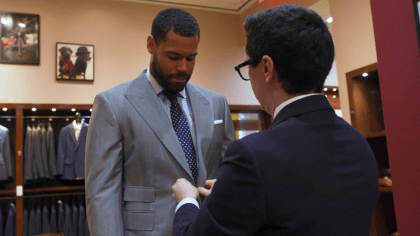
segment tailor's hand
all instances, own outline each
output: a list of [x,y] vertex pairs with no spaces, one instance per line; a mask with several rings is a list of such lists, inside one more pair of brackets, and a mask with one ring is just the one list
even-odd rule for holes
[[210,194],[214,184],[216,181],[216,179],[209,179],[211,180],[206,180],[205,187],[199,187],[198,190],[200,194],[201,199],[203,202],[205,198]]
[[177,201],[178,203],[182,200],[186,198],[192,198],[197,199],[199,195],[198,189],[191,184],[190,182],[183,178],[181,178],[176,181],[176,182],[172,187],[173,192],[173,196]]

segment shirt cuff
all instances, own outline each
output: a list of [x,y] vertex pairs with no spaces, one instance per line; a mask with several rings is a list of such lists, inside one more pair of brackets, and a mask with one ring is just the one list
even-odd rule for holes
[[190,203],[194,204],[198,209],[199,207],[197,200],[193,198],[186,198],[182,200],[177,204],[175,211],[176,213],[177,211],[181,206],[185,204]]

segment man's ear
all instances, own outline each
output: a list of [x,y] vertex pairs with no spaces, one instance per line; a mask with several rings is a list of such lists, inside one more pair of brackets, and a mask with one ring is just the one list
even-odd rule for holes
[[263,70],[265,76],[266,82],[271,82],[274,78],[275,71],[274,66],[274,65],[273,61],[271,57],[267,55],[264,55],[262,58],[263,68],[264,72]]
[[148,36],[147,41],[147,49],[150,54],[154,54],[156,50],[157,46],[155,39],[154,40],[153,36],[149,35],[151,36]]

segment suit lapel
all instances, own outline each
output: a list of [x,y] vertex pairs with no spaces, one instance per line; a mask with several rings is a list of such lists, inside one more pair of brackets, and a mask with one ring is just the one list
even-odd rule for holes
[[131,82],[132,83],[125,96],[153,131],[163,144],[191,177],[192,175],[178,139],[172,125],[167,116],[158,98],[146,76],[144,70],[140,76]]
[[76,147],[77,147],[78,142],[77,141],[75,135],[74,126],[73,128],[73,123],[69,123],[71,124],[67,125],[68,132],[69,132],[72,139]]
[[291,117],[293,117],[318,110],[329,109],[333,110],[327,98],[323,95],[313,95],[298,100],[291,103],[284,107],[274,119],[269,128],[270,129],[279,123]]
[[195,143],[197,151],[197,156],[199,163],[198,167],[200,177],[205,179],[206,175],[200,175],[202,174],[206,174],[206,170],[204,164],[204,158],[208,150],[210,145],[214,127],[214,115],[213,108],[205,96],[198,90],[194,84],[187,83],[186,89],[187,89],[189,101],[190,102],[193,115],[197,143]]

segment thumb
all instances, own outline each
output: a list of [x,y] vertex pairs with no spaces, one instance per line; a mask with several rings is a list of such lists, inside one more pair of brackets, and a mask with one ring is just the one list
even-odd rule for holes
[[205,196],[205,197],[209,195],[211,192],[211,190],[206,189],[202,187],[199,187],[198,190],[200,194],[201,195]]

